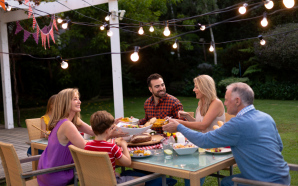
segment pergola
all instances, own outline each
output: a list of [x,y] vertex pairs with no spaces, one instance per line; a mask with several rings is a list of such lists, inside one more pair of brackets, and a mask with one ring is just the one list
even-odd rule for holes
[[[18,10],[7,12],[0,8],[0,51],[4,53],[0,53],[1,71],[4,110],[5,126],[6,129],[10,129],[14,128],[13,109],[12,103],[11,80],[10,70],[9,55],[5,53],[9,53],[8,39],[7,28],[7,23],[22,20],[28,19],[28,15],[22,10]],[[122,73],[121,65],[120,42],[120,38],[119,29],[111,27],[113,35],[110,39],[111,43],[111,53],[115,53],[111,55],[112,63],[113,87],[114,105],[115,117],[124,117],[123,102]],[[36,11],[35,17],[45,16],[49,14],[55,14],[82,8],[89,7],[91,3],[91,5],[97,5],[105,3],[109,3],[109,12],[115,12],[118,14],[118,0],[88,0],[88,3],[81,0],[60,0],[57,2],[41,2],[39,6],[36,6],[36,10],[32,8],[34,14]],[[14,8],[28,9],[28,6],[23,5],[19,5],[19,1],[7,0],[5,1]],[[114,16],[114,18],[110,20],[110,24],[119,25],[118,16]]]

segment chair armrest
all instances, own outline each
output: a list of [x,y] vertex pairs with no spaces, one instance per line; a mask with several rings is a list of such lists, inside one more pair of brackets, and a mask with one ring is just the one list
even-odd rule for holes
[[39,159],[41,155],[35,155],[37,156],[32,156],[20,159],[20,163],[24,163],[34,161],[40,160]]
[[128,181],[120,184],[117,184],[117,186],[128,186],[135,185],[141,183],[145,183],[143,182],[149,181],[155,179],[159,177],[161,177],[164,175],[157,173],[152,173],[154,174],[150,174],[145,176],[139,177],[133,180]]
[[28,172],[21,174],[21,177],[24,178],[28,178],[39,175],[44,174],[56,172],[72,169],[76,168],[75,167],[75,164],[73,163],[71,164],[60,166],[44,169],[37,170]]
[[296,164],[288,164],[288,165],[290,169],[290,171],[298,171],[298,165]]
[[260,181],[246,179],[242,178],[234,177],[233,179],[232,177],[232,181],[236,184],[235,185],[241,184],[239,183],[248,185],[263,186],[288,186],[283,184],[272,183]]

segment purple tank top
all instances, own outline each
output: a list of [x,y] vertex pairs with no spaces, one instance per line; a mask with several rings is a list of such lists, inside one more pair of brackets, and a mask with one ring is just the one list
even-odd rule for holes
[[[64,146],[60,144],[57,136],[57,132],[60,127],[67,119],[63,119],[59,121],[50,134],[48,140],[48,144],[41,156],[38,165],[38,170],[41,169],[49,168],[73,163],[73,159],[69,150],[68,146],[72,144],[71,143],[70,141],[66,146]],[[73,169],[69,170],[52,173],[39,175],[37,177],[38,184],[41,186],[64,186],[68,184],[74,177]]]

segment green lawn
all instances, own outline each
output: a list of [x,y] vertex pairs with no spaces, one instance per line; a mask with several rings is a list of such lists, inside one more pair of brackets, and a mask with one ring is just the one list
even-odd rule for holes
[[[260,110],[269,114],[273,117],[275,121],[284,145],[284,149],[282,153],[286,161],[290,163],[298,164],[298,113],[298,101],[267,100],[255,100],[254,106],[255,104],[256,109]],[[88,123],[92,113],[98,110],[106,110],[114,115],[114,105],[112,99],[106,99],[102,100],[95,100],[82,102],[81,108],[82,110],[81,115],[83,120]],[[143,118],[144,116],[143,104],[147,97],[140,97],[136,98],[132,97],[127,97],[129,98],[124,98],[124,116],[126,117],[133,116],[137,118]],[[31,118],[40,117],[45,111],[46,107],[33,108],[21,110],[21,123],[24,128],[25,126],[25,118]],[[178,97],[182,103],[185,111],[195,111],[197,106],[198,100],[192,97]],[[298,185],[298,172],[291,172],[292,182],[291,180],[291,185]],[[207,177],[204,185],[212,185],[216,186],[217,184],[216,178]],[[1,112],[0,117],[0,123],[4,124],[3,112]],[[178,178],[178,185],[184,185],[184,181]],[[228,171],[221,171],[223,175],[228,175]],[[234,168],[234,173],[239,173],[238,168]],[[16,119],[16,112],[14,116]]]

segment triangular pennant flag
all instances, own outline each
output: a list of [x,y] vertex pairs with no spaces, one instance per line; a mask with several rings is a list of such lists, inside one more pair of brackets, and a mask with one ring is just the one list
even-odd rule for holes
[[50,42],[49,38],[50,34],[45,35],[47,36],[48,46],[50,49]]
[[30,18],[32,13],[32,9],[30,3],[29,3],[28,16],[28,18]]
[[31,33],[26,30],[24,30],[24,43],[26,41],[31,34]]
[[36,20],[34,14],[33,15],[33,29],[34,29],[36,24]]
[[48,28],[49,27],[45,26],[41,29],[41,33],[42,32],[45,34],[47,34],[48,30]]
[[34,33],[32,33],[32,35],[37,44],[38,44],[39,37],[38,34]]
[[25,0],[25,4],[27,4],[29,1],[30,0]]
[[54,25],[56,30],[58,31],[56,20],[57,19],[53,18],[53,25]]
[[53,41],[55,44],[55,41],[53,33],[53,29],[51,29],[50,34]]
[[0,2],[0,6],[2,6],[2,7],[6,12],[5,1],[6,0],[1,0]]
[[37,25],[36,35],[38,39],[39,38],[39,34],[40,30],[39,26]]
[[19,33],[22,29],[23,31],[23,28],[21,26],[19,21],[17,21],[16,24],[16,29],[15,34]]

